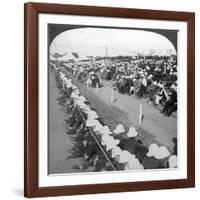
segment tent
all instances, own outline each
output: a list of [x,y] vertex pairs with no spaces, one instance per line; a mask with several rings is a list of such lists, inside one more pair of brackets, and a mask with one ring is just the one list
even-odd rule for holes
[[77,53],[75,57],[74,54],[74,52],[69,52],[71,53],[68,53],[64,56],[58,58],[57,60],[60,61],[68,61],[72,60],[77,61],[78,57],[77,55],[78,55]]

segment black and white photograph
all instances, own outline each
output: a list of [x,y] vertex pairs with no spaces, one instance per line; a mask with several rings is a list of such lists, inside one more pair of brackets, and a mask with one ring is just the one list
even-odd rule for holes
[[124,192],[181,188],[195,187],[195,14],[190,12],[118,7],[109,7],[63,4],[35,3],[25,3],[24,42],[25,47],[24,56],[24,112],[25,116],[24,127],[24,196],[29,197],[36,197]]
[[169,170],[178,168],[178,140],[177,128],[179,89],[178,75],[179,67],[177,60],[178,54],[177,48],[178,30],[139,28],[126,28],[63,24],[48,24],[48,149],[48,174],[56,174],[96,172],[158,170]]

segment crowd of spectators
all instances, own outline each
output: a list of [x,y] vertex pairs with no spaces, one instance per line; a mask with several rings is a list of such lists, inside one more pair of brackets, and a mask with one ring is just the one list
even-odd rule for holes
[[150,57],[137,59],[126,62],[118,60],[109,60],[86,62],[82,62],[63,64],[64,67],[73,74],[73,76],[84,83],[88,86],[95,87],[101,87],[101,80],[112,81],[114,89],[120,93],[130,95],[134,95],[138,98],[147,98],[149,103],[151,103],[155,106],[160,107],[161,112],[166,116],[170,116],[172,113],[177,111],[177,65],[176,56],[161,56],[163,57],[155,56]]
[[96,110],[90,108],[87,98],[80,94],[79,90],[66,75],[62,72],[62,68],[52,65],[52,70],[55,74],[56,83],[60,91],[61,97],[58,99],[61,105],[65,107],[70,117],[66,120],[67,126],[68,124],[67,134],[73,136],[75,142],[72,150],[72,157],[84,158],[84,162],[80,165],[74,166],[76,169],[96,171],[128,170],[142,170],[149,169],[172,168],[177,168],[177,143],[176,138],[173,138],[174,148],[172,152],[169,151],[167,147],[153,143],[147,146],[139,139],[137,138],[138,134],[137,130],[133,127],[130,127],[127,131],[122,124],[118,124],[114,130],[110,129],[109,125],[105,124]]

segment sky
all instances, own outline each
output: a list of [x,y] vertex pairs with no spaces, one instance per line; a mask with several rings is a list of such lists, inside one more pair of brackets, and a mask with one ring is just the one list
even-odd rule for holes
[[171,53],[176,54],[176,51],[172,43],[165,37],[157,33],[147,31],[139,30],[118,29],[106,28],[79,28],[77,29],[69,30],[62,33],[57,36],[52,42],[50,46],[50,54],[58,53],[62,54],[67,53],[70,59],[71,52],[75,52],[79,54],[79,58],[82,59],[86,58],[88,56],[105,56],[107,51],[108,56],[129,55],[135,55],[135,53],[145,54],[149,54],[151,50],[154,50],[156,54],[161,55],[166,55],[167,50],[171,49]]

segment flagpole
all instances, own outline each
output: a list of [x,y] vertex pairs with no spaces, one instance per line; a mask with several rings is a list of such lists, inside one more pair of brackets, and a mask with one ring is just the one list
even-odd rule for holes
[[142,104],[140,104],[139,107],[139,123],[141,126],[142,122]]
[[112,87],[111,94],[111,103],[113,103],[114,97],[114,91]]

